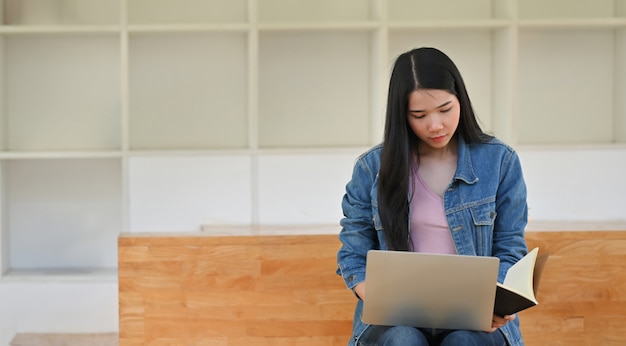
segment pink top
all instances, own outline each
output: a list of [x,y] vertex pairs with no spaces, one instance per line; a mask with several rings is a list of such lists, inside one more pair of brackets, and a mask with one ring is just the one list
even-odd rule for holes
[[423,180],[417,169],[414,169],[413,177],[412,181],[414,182],[412,197],[410,203],[410,233],[413,246],[413,251],[420,252],[450,254],[457,254],[457,253],[444,212],[443,202],[443,198],[431,190]]

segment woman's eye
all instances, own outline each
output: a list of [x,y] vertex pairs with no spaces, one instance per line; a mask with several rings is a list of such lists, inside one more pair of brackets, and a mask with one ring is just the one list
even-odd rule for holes
[[453,108],[452,107],[445,109],[441,110],[441,113],[447,113],[448,112]]

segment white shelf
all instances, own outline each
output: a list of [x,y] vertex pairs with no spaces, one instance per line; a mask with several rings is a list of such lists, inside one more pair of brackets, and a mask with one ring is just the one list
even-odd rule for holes
[[0,282],[61,282],[83,282],[87,283],[100,282],[117,282],[117,267],[110,268],[88,268],[80,269],[72,268],[66,269],[62,268],[52,269],[38,269],[16,270],[11,270],[7,272],[0,278]]
[[246,22],[249,16],[248,11],[249,6],[247,0],[178,0],[174,1],[168,0],[126,0],[128,21],[129,24],[183,24],[206,23],[216,24],[221,23]]
[[571,29],[575,30],[586,29],[622,29],[626,28],[626,18],[590,18],[586,19],[582,18],[572,19],[562,19],[559,18],[555,19],[525,19],[518,22],[519,27],[523,29]]
[[12,36],[4,38],[3,62],[5,66],[4,88],[5,100],[3,117],[5,124],[4,149],[15,151],[112,150],[121,148],[119,99],[120,91],[120,65],[119,38],[112,34],[76,35],[71,34],[59,36]]
[[117,262],[115,249],[117,235],[122,226],[122,216],[121,165],[119,159],[54,159],[50,160],[26,159],[3,162],[5,181],[10,182],[6,188],[5,207],[6,224],[8,228],[8,241],[10,269],[23,270],[34,268],[87,268],[114,267]]
[[88,25],[92,26],[99,25],[119,24],[120,20],[120,1],[101,0],[4,0],[4,25],[36,26],[59,25]]
[[83,26],[75,25],[69,26],[52,25],[48,26],[0,26],[0,34],[8,36],[9,35],[41,35],[48,36],[56,34],[117,34],[120,30],[120,26]]
[[286,22],[309,23],[322,22],[326,23],[331,22],[346,22],[365,21],[377,18],[376,5],[380,2],[375,0],[344,0],[340,1],[330,0],[318,0],[314,1],[302,0],[263,0],[251,2],[256,4],[258,12],[258,21],[262,23],[269,23],[273,22],[277,23]]
[[126,30],[130,33],[163,33],[167,34],[176,33],[191,33],[198,32],[196,33],[213,32],[219,33],[238,32],[247,33],[251,28],[250,24],[246,23],[227,23],[223,24],[149,24],[127,25]]
[[29,152],[21,151],[0,151],[0,160],[10,160],[33,159],[81,159],[104,158],[121,158],[125,155],[120,151],[27,151]]
[[282,23],[258,23],[257,27],[261,32],[284,31],[284,32],[297,33],[311,31],[324,31],[331,32],[346,31],[365,32],[377,30],[380,26],[380,22],[363,21],[361,22],[333,22],[311,23],[286,22]]
[[438,21],[430,19],[427,19],[422,21],[393,21],[389,22],[388,27],[394,31],[420,29],[425,30],[445,30],[454,32],[458,32],[458,30],[491,30],[502,29],[511,27],[511,21],[504,19],[482,20],[449,20],[449,19]]
[[475,0],[471,1],[453,0],[443,1],[421,0],[387,0],[388,16],[391,21],[409,21],[413,22],[432,21],[483,20],[500,18],[501,19],[510,18],[510,11],[505,6],[509,6],[510,0]]
[[122,231],[194,230],[205,224],[261,224],[331,222],[340,217],[334,214],[347,177],[336,172],[349,171],[356,155],[382,139],[388,77],[396,55],[417,46],[436,46],[449,54],[461,69],[478,115],[485,129],[518,147],[626,146],[626,0],[338,0],[0,0],[0,180],[0,267],[11,280],[68,280],[92,277],[91,273],[115,266],[115,236]]
[[[367,101],[371,98],[369,93],[371,62],[369,58],[370,37],[368,33],[351,32],[291,33],[261,33],[259,39],[259,115],[258,124],[259,148],[284,147],[309,147],[324,146],[328,147],[366,145],[369,141],[369,127],[368,116],[372,111],[371,106]],[[275,54],[285,47],[289,47],[290,54]]]
[[131,150],[160,149],[198,149],[245,148],[248,144],[248,91],[247,78],[248,68],[246,34],[234,33],[188,33],[132,34],[129,39],[129,141]]
[[574,1],[568,0],[552,0],[548,1],[540,0],[517,0],[518,12],[518,16],[523,19],[532,18],[538,19],[541,18],[547,19],[568,18],[576,19],[577,18],[596,18],[605,19],[615,17],[624,17],[626,14],[625,10],[626,2],[623,0],[578,0]]
[[[608,91],[613,89],[615,65],[626,63],[615,61],[614,51],[615,47],[614,33],[609,30],[587,30],[579,29],[575,31],[569,30],[529,30],[520,32],[519,45],[519,108],[518,131],[519,142],[524,144],[593,143],[600,143],[613,139],[614,94]],[[559,81],[571,80],[573,72],[581,83],[559,83]],[[589,68],[592,61],[594,68]]]

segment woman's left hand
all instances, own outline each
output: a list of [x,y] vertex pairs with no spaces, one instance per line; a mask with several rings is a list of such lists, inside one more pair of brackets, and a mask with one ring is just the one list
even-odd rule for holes
[[493,315],[492,324],[492,328],[488,331],[490,332],[494,332],[499,328],[505,325],[509,322],[514,320],[516,318],[516,314],[512,314],[514,315],[508,315],[503,317],[495,315]]

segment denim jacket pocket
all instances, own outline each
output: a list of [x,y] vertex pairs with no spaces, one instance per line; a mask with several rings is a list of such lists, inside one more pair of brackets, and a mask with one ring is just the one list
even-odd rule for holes
[[495,208],[495,203],[494,202],[488,203],[478,205],[470,208],[474,225],[479,226],[486,226],[493,225],[495,219],[497,215]]
[[470,208],[475,234],[476,250],[478,255],[491,255],[491,246],[493,239],[494,222],[497,215],[495,207],[495,201],[474,206]]

